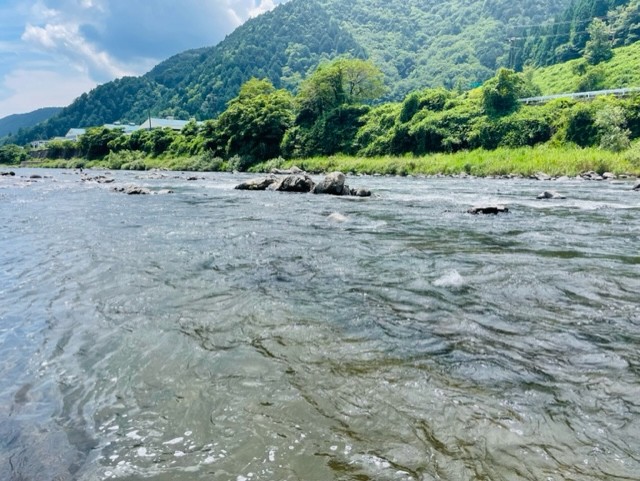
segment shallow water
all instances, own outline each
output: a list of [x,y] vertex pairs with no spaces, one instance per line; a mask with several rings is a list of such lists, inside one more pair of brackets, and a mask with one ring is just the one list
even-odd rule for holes
[[[479,480],[637,480],[640,472],[640,222],[640,196],[628,182],[559,182],[352,177],[349,184],[373,189],[375,198],[359,199],[232,190],[244,176],[206,173],[190,183],[184,173],[153,180],[148,173],[114,173],[117,184],[136,183],[157,190],[171,188],[176,194],[138,197],[112,193],[109,185],[82,182],[74,172],[17,170],[17,178],[0,178],[0,467],[0,479],[17,480]],[[509,215],[478,217],[464,213],[471,204],[494,199],[511,206]],[[534,196],[546,189],[557,189],[569,197],[563,201],[537,201]],[[22,177],[34,173],[51,177],[30,183]]]

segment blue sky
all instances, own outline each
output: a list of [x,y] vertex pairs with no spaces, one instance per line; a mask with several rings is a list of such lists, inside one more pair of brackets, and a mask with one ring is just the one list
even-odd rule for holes
[[271,9],[286,0],[0,0],[0,118],[11,114],[28,112],[41,107],[66,106],[81,94],[98,85],[125,75],[141,75],[171,55],[192,48],[214,45],[247,19]]

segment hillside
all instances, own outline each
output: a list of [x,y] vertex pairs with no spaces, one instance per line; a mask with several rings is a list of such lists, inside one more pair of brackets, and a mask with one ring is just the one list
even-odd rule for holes
[[[594,90],[633,87],[640,87],[640,71],[637,67],[640,63],[640,41],[629,46],[613,49],[614,57],[608,61],[584,70],[579,68],[585,64],[580,58],[547,67],[534,70],[532,80],[541,90],[544,95],[548,95],[586,90]],[[586,88],[580,88],[582,83]]]
[[60,112],[63,108],[55,107],[44,108],[28,113],[10,115],[0,119],[0,138],[17,133],[19,129],[29,128],[52,117]]
[[348,2],[333,0],[293,0],[242,25],[217,46],[188,51],[167,60],[142,77],[121,79],[101,86],[82,96],[54,118],[36,128],[22,132],[18,139],[23,142],[36,138],[47,138],[64,134],[68,128],[88,126],[117,121],[141,122],[149,113],[156,116],[171,115],[180,118],[210,119],[224,110],[228,101],[236,95],[242,83],[252,77],[267,78],[276,86],[295,90],[300,81],[322,61],[341,55],[372,58],[385,74],[388,87],[386,100],[401,99],[407,92],[429,86],[470,88],[492,76],[496,68],[507,63],[509,52],[507,32],[509,26],[548,20],[564,10],[570,1],[480,0],[442,0],[432,3],[416,0],[355,0]]

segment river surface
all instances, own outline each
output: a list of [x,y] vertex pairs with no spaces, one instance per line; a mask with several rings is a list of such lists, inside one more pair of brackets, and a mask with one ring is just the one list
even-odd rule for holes
[[[16,170],[17,177],[0,180],[0,480],[122,480],[343,481],[430,480],[639,480],[640,472],[640,192],[631,191],[631,182],[607,182],[351,177],[350,186],[372,188],[375,197],[362,199],[233,190],[244,175],[198,174],[198,181],[187,181],[187,174],[114,173],[115,185],[82,182],[74,171]],[[512,209],[506,216],[473,216],[464,212],[476,201],[499,200]],[[176,191],[172,195],[129,196],[109,191],[112,186],[128,183]],[[535,195],[549,188],[567,194],[568,200],[536,201]],[[50,177],[28,183],[31,173]]]

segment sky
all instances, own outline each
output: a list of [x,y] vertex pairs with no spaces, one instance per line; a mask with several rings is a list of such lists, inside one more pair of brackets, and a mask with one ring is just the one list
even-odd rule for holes
[[66,106],[83,93],[98,85],[126,75],[141,75],[163,60],[188,49],[215,45],[246,20],[269,10],[286,0],[0,0],[0,118],[12,114],[29,112],[42,107]]

